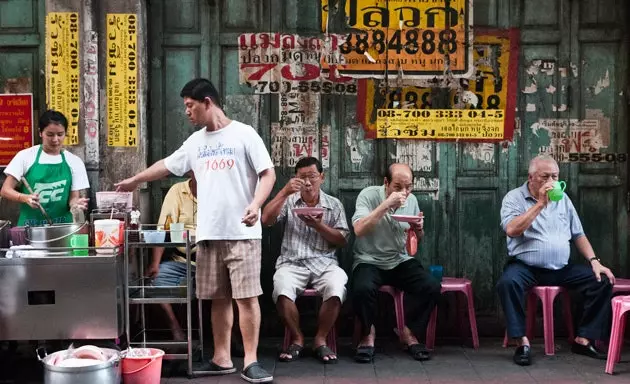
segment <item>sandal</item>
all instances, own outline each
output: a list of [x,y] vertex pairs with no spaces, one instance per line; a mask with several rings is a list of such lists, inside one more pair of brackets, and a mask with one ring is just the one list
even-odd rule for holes
[[303,350],[303,346],[293,343],[285,350],[287,351],[283,351],[279,354],[286,354],[290,356],[284,357],[279,357],[279,360],[283,362],[290,362],[294,361],[298,359],[302,350]]
[[406,348],[407,353],[411,355],[415,360],[421,361],[425,361],[430,359],[430,353],[423,344],[417,343],[416,344],[408,345]]
[[356,353],[354,357],[355,361],[361,363],[370,363],[373,361],[375,349],[374,346],[358,346],[356,350]]
[[251,383],[264,383],[273,381],[273,376],[266,371],[260,364],[259,362],[254,362],[244,368],[241,374],[241,378]]
[[[322,345],[318,347],[314,350],[314,351],[318,360],[324,364],[336,364],[338,359],[336,353],[335,353],[326,345]],[[329,357],[326,360],[325,357]]]

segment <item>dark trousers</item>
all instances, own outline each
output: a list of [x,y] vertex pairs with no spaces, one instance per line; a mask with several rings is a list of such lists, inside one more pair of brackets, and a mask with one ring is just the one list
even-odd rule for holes
[[518,261],[512,261],[505,267],[504,272],[497,285],[498,292],[506,319],[508,336],[512,338],[519,338],[525,336],[526,330],[525,322],[526,318],[525,311],[526,295],[529,289],[535,285],[546,286],[558,286],[577,291],[584,299],[584,308],[578,324],[576,335],[592,340],[601,340],[607,334],[606,330],[610,323],[611,308],[612,286],[605,275],[601,275],[601,282],[597,282],[595,275],[589,266],[582,264],[570,264],[559,270],[554,270],[532,267]]
[[441,285],[431,274],[424,270],[420,262],[414,259],[410,259],[390,270],[383,270],[369,264],[360,264],[354,269],[352,277],[352,299],[355,313],[358,317],[362,326],[362,336],[368,335],[376,317],[378,289],[383,285],[390,285],[404,292],[405,323],[418,339],[425,333],[429,318],[441,295]]

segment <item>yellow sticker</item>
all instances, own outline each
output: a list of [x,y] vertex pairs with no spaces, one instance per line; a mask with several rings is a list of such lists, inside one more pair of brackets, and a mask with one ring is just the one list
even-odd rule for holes
[[80,104],[80,83],[79,16],[77,12],[51,12],[46,15],[46,61],[47,65],[46,74],[46,99],[48,108],[58,111],[64,114],[68,120],[67,134],[63,145],[79,145],[79,132],[78,128]]
[[107,55],[106,66],[107,79],[106,86],[107,102],[108,146],[117,147],[137,147],[138,123],[138,108],[137,96],[138,85],[137,68],[138,64],[137,47],[137,14],[107,14],[106,20],[107,26],[106,31],[107,35],[106,42]]
[[464,110],[442,109],[379,109],[377,113],[377,138],[422,139],[432,140],[439,139],[479,139],[483,140],[494,139],[502,139],[504,135],[504,126],[505,114],[503,110]]

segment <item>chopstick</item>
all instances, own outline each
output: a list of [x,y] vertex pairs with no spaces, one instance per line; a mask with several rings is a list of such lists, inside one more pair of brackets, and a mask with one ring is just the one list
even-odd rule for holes
[[[38,204],[39,208],[41,212],[49,223],[49,225],[53,225],[53,221],[52,220],[43,207],[39,202]],[[34,194],[34,192],[31,187],[27,180],[23,177],[22,176],[21,181],[27,189],[28,190],[30,194]]]

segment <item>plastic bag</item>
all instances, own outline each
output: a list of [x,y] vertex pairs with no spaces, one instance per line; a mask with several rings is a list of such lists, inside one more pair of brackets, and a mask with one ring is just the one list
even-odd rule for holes
[[416,254],[417,250],[417,236],[414,230],[410,228],[407,231],[406,249],[409,256],[412,256]]

